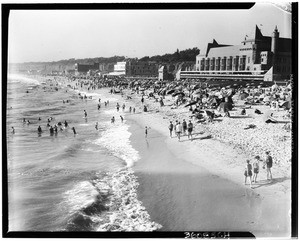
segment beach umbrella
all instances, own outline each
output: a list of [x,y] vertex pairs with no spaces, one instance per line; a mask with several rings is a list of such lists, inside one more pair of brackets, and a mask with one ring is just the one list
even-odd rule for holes
[[186,107],[190,107],[188,106],[194,105],[198,103],[198,101],[195,101],[190,103],[186,105],[184,106]]
[[246,93],[242,93],[239,95],[239,99],[242,100],[243,100],[249,96],[250,95]]
[[194,90],[193,94],[201,94],[202,93],[201,89],[199,89],[195,91]]
[[271,101],[271,97],[269,96],[265,96],[263,100],[264,102],[268,102]]
[[271,116],[271,114],[275,113],[271,110],[267,110],[264,114],[263,116],[263,120],[264,122],[268,120]]
[[171,95],[174,96],[172,97],[180,95],[184,96],[186,95],[182,92],[178,92]]
[[219,112],[224,113],[227,111],[232,110],[232,104],[227,102],[221,102],[217,109]]
[[175,92],[175,89],[170,89],[172,90],[169,90],[165,93],[167,94],[171,94]]
[[291,101],[286,101],[280,106],[286,109],[290,109],[291,107]]

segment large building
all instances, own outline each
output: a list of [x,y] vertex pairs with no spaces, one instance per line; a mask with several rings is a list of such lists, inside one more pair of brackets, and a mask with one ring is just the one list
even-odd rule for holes
[[250,36],[246,36],[245,40],[239,45],[230,45],[220,44],[215,40],[207,45],[207,49],[203,54],[199,54],[196,58],[196,71],[181,71],[180,76],[182,78],[204,78],[227,79],[253,79],[269,81],[289,79],[292,72],[291,65],[291,39],[284,38],[280,38],[278,30],[276,26],[272,36],[263,36],[259,28],[256,26],[254,33]]
[[129,76],[140,76],[151,77],[158,76],[158,65],[154,63],[142,61],[128,61],[126,64],[126,75]]

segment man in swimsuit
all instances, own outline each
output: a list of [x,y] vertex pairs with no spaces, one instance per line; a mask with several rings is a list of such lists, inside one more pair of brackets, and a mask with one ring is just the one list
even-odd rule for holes
[[273,160],[272,162],[272,157],[270,156],[270,152],[268,151],[266,151],[266,158],[265,162],[267,167],[267,180],[272,180],[272,175],[271,171]]
[[247,164],[246,164],[244,173],[245,179],[245,186],[247,182],[247,178],[249,177],[250,181],[250,188],[252,188],[252,179],[251,181],[252,175],[252,165],[250,164],[250,160],[247,160]]
[[172,122],[173,121],[170,121],[169,128],[170,133],[170,137],[172,137],[172,134],[174,126]]
[[255,183],[257,182],[257,176],[259,172],[259,164],[260,158],[259,156],[255,156],[255,160],[253,164],[253,171],[254,173],[252,182],[256,182]]
[[191,139],[192,141],[192,137],[193,125],[191,121],[192,120],[189,120],[188,127],[187,126],[188,134],[188,139]]
[[77,134],[75,128],[76,127],[72,127],[72,129],[75,136]]
[[151,128],[146,126],[145,129],[145,136],[147,139],[148,130]]

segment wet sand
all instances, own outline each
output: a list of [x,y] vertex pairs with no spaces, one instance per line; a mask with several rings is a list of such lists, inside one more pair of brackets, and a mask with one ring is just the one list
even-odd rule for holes
[[[134,169],[139,181],[140,185],[138,189],[139,200],[141,200],[149,213],[153,221],[160,223],[163,227],[160,231],[250,231],[257,237],[272,237],[288,236],[289,224],[287,213],[288,209],[287,200],[283,198],[273,198],[273,204],[269,207],[269,201],[253,190],[243,184],[243,176],[240,174],[240,183],[233,182],[212,172],[201,165],[200,156],[196,153],[179,146],[184,143],[177,142],[176,138],[169,138],[154,129],[150,129],[147,138],[145,137],[143,124],[136,122],[137,116],[131,115],[126,118],[130,120],[131,142],[135,149],[139,151],[141,158],[135,165]],[[190,162],[192,155],[197,163],[196,165]],[[274,218],[274,205],[277,212],[275,215],[283,219]],[[170,142],[174,146],[170,148]]]

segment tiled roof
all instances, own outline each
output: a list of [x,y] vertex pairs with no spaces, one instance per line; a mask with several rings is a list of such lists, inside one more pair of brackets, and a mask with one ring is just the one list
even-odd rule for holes
[[211,48],[209,52],[207,57],[211,58],[215,57],[231,56],[235,56],[239,55],[239,50],[240,46],[238,45],[234,45],[236,46],[221,47],[215,48]]

